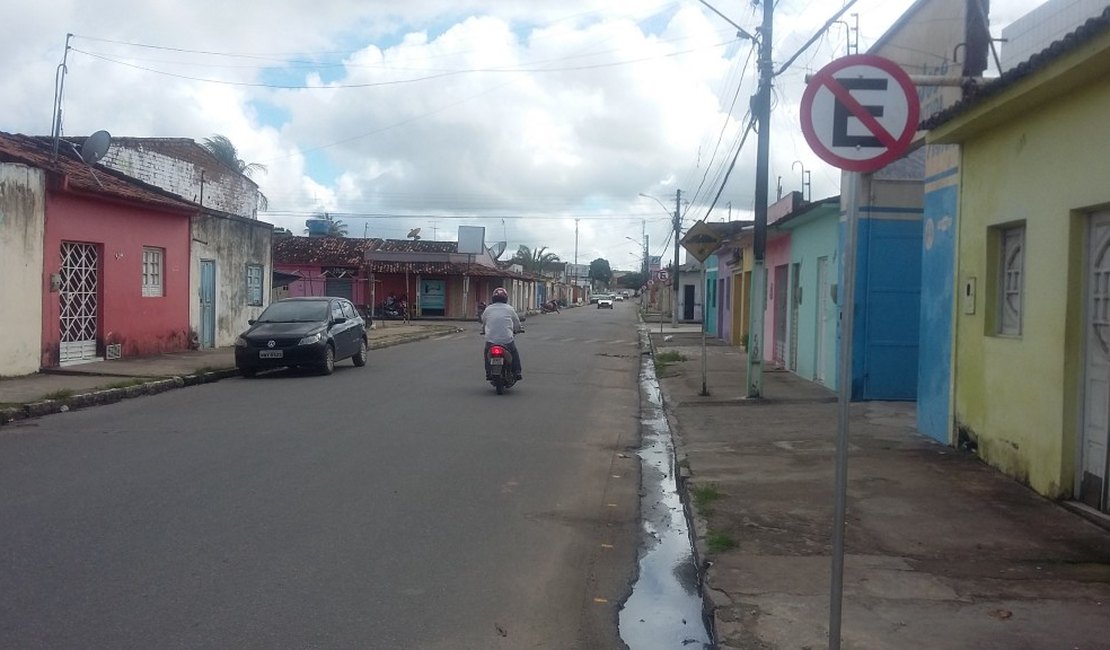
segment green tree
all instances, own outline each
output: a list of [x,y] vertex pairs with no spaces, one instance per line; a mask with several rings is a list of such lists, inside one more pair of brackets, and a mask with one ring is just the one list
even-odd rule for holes
[[612,277],[612,272],[609,261],[601,257],[590,262],[589,279],[608,285]]
[[645,284],[645,278],[642,272],[630,272],[620,277],[617,281],[618,286],[624,288],[635,289],[637,290]]
[[[229,138],[221,134],[216,134],[203,140],[202,146],[219,161],[231,169],[250,178],[257,172],[266,172],[268,167],[259,163],[248,163],[242,160],[236,147]],[[263,211],[268,209],[268,198],[259,190],[258,209]]]
[[553,253],[548,251],[546,247],[542,247],[535,249],[531,249],[527,246],[521,245],[509,262],[521,265],[525,271],[542,274],[546,270],[554,267],[561,262],[559,256]]

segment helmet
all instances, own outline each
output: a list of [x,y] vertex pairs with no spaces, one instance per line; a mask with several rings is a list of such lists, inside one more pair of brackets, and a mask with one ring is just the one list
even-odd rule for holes
[[508,293],[504,288],[498,287],[493,291],[492,296],[492,302],[507,303],[508,301]]

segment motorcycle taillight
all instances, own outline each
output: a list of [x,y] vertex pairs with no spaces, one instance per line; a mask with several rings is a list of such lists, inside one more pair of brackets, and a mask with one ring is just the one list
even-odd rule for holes
[[505,352],[505,348],[498,346],[491,346],[490,351],[490,355],[496,357],[503,357]]

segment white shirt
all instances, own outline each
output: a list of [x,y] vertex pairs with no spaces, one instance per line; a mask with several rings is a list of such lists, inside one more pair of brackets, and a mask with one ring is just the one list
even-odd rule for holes
[[482,311],[481,318],[485,340],[490,343],[505,344],[513,342],[515,333],[521,330],[518,314],[512,306],[506,303],[491,303]]

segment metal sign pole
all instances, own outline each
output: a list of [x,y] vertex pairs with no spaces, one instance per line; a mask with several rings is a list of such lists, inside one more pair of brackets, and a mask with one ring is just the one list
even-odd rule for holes
[[707,272],[703,261],[702,266],[702,286],[703,288],[701,321],[702,319],[702,386],[700,396],[708,396],[709,392],[707,388],[707,345],[706,341],[707,329],[706,306],[708,293],[707,278]]
[[841,642],[842,609],[846,514],[847,475],[850,405],[852,390],[852,344],[854,325],[857,234],[860,181],[860,173],[847,172],[847,195],[844,244],[842,252],[842,279],[838,297],[841,316],[838,380],[838,410],[835,463],[835,493],[829,631],[829,650],[839,650]]

